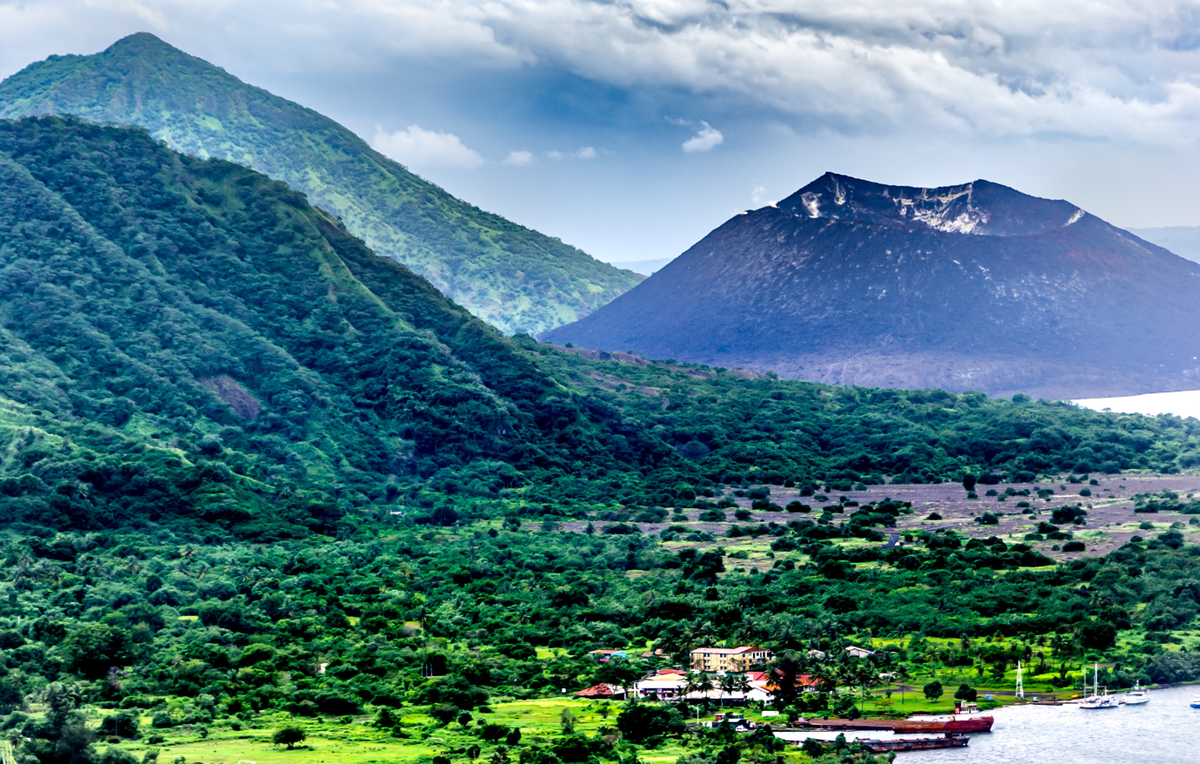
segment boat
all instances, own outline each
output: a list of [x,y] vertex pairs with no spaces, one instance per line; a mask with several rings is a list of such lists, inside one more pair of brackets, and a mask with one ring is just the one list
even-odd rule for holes
[[1085,697],[1079,704],[1079,708],[1087,710],[1092,710],[1118,708],[1120,704],[1119,699],[1115,696],[1109,695],[1106,687],[1103,695],[1099,694],[1098,679],[1098,664],[1094,664],[1094,674],[1092,695]]
[[931,733],[936,734],[986,732],[990,731],[994,723],[994,717],[989,715],[970,718],[932,719],[928,720],[911,719],[903,720],[875,719],[823,719],[815,718],[797,722],[794,726],[808,729],[890,731],[899,734]]
[[1200,708],[1200,695],[1195,695],[1189,705],[1193,708]]
[[1125,705],[1139,705],[1148,703],[1150,699],[1148,690],[1140,687],[1140,683],[1135,683],[1135,687],[1126,693],[1124,701]]
[[965,735],[952,735],[948,734],[942,737],[930,738],[907,738],[883,740],[859,740],[861,745],[872,753],[898,752],[963,747],[968,746],[969,738]]

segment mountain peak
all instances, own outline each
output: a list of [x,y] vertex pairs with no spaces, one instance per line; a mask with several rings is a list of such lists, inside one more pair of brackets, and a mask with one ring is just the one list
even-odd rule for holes
[[92,121],[139,125],[182,153],[229,160],[256,169],[307,194],[312,202],[342,219],[348,229],[381,254],[403,261],[457,302],[505,332],[539,332],[583,316],[637,284],[641,277],[598,261],[568,245],[467,204],[380,154],[353,132],[310,109],[247,84],[220,67],[178,49],[154,35],[142,32],[123,38],[97,55],[54,57],[32,65],[0,83],[0,118],[69,113]]
[[584,319],[543,335],[555,342],[599,350],[627,350],[648,357],[761,370],[813,381],[874,386],[985,390],[996,395],[1022,391],[1063,399],[1194,388],[1200,371],[1200,310],[1194,305],[1200,266],[1145,243],[1064,201],[1041,199],[986,180],[934,188],[886,185],[828,172],[777,205],[732,218],[639,286]]
[[801,217],[863,223],[920,230],[931,229],[945,233],[998,236],[1026,236],[1039,235],[1077,222],[1085,213],[1076,206],[1061,200],[1049,200],[1024,194],[1008,187],[982,179],[954,186],[926,187],[886,185],[835,173],[827,172],[778,204],[779,208]]
[[136,32],[118,40],[109,47],[108,51],[127,49],[144,49],[148,48],[169,49],[177,52],[181,51],[150,32]]

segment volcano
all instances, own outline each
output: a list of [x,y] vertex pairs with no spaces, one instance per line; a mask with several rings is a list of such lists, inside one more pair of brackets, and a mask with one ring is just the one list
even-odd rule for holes
[[1037,198],[986,180],[938,188],[893,186],[827,173],[776,205],[738,214],[635,288],[585,318],[542,335],[543,339],[595,349],[629,351],[648,357],[775,372],[785,377],[845,385],[984,391],[997,396],[1023,392],[1046,397],[1067,398],[1200,388],[1200,266],[1104,221],[1066,201]]

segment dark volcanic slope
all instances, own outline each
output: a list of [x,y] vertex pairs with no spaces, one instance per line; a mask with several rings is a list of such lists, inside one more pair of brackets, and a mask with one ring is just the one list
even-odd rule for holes
[[773,369],[786,376],[841,384],[985,390],[994,394],[1024,391],[1058,398],[1200,388],[1200,266],[1106,223],[1067,202],[1039,199],[987,181],[934,189],[886,186],[828,173],[777,205],[736,216],[639,286],[588,317],[543,335],[552,341],[720,365]]

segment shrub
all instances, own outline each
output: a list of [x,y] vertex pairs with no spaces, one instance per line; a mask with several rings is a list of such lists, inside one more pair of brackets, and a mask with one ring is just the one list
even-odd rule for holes
[[616,722],[617,728],[625,739],[636,744],[640,744],[654,738],[680,734],[685,730],[685,723],[677,708],[654,706],[643,704],[632,704],[622,711]]
[[272,741],[274,745],[286,745],[288,750],[293,750],[296,744],[304,740],[306,735],[303,729],[298,727],[293,726],[283,728],[278,730],[273,734]]

